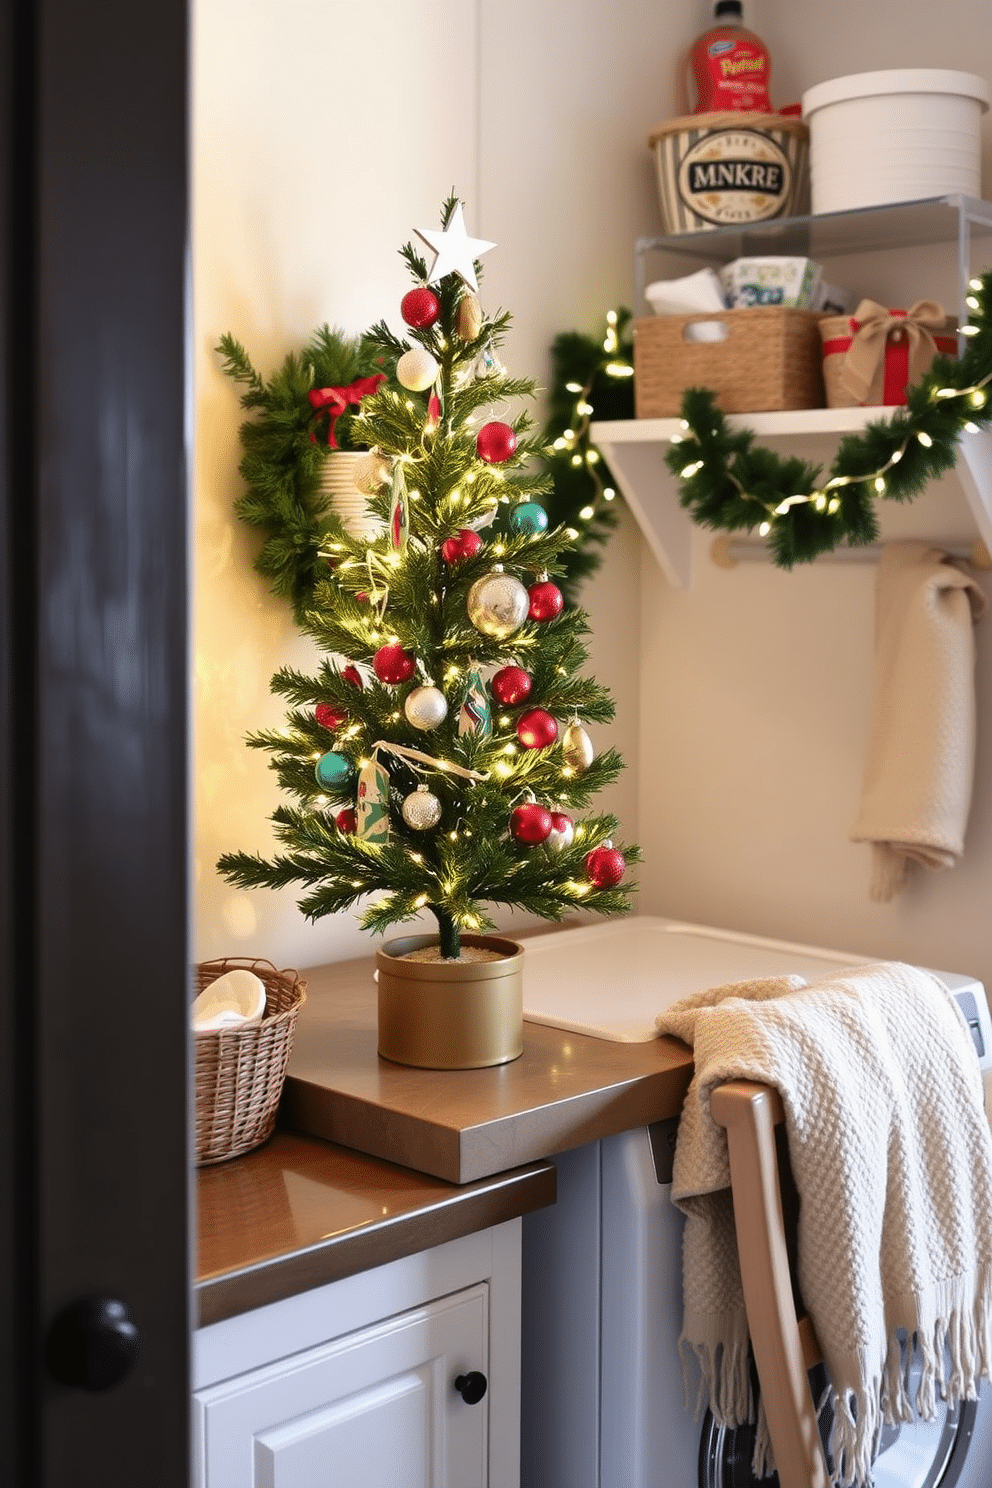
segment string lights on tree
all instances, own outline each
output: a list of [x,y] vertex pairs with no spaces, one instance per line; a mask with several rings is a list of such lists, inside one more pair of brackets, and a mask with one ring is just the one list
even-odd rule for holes
[[[361,923],[377,932],[429,909],[437,919],[443,957],[458,956],[461,932],[494,927],[486,905],[504,903],[556,921],[580,907],[614,915],[628,909],[632,885],[623,876],[638,852],[615,841],[619,823],[610,815],[583,815],[594,795],[618,775],[624,764],[613,748],[598,753],[584,725],[608,723],[615,711],[608,690],[580,672],[587,658],[584,613],[566,602],[558,582],[575,538],[567,528],[549,523],[542,501],[550,482],[538,461],[530,413],[506,414],[513,400],[533,396],[534,383],[509,376],[496,355],[510,317],[487,318],[478,297],[478,255],[494,245],[467,236],[458,200],[443,205],[441,230],[417,233],[436,253],[430,266],[409,243],[401,251],[416,286],[401,301],[406,339],[380,321],[363,341],[397,375],[363,400],[355,417],[368,450],[369,508],[382,525],[372,540],[353,536],[330,511],[319,517],[323,573],[296,614],[324,656],[315,676],[284,667],[271,687],[290,704],[285,726],[252,734],[248,743],[269,753],[281,787],[294,800],[272,816],[283,851],[271,859],[235,851],[217,865],[230,882],[246,888],[304,885],[300,908],[314,919],[371,896]],[[509,505],[508,532],[491,523],[502,505]]]
[[756,532],[767,540],[773,560],[784,569],[811,560],[843,543],[858,546],[878,540],[877,499],[911,501],[929,482],[955,466],[959,438],[987,427],[992,419],[992,325],[988,316],[992,299],[992,273],[970,280],[966,300],[970,320],[958,328],[966,343],[960,358],[937,357],[925,377],[907,390],[906,407],[897,408],[889,419],[872,421],[861,434],[844,437],[829,472],[796,457],[783,458],[756,444],[753,430],[731,428],[709,389],[688,389],[683,397],[681,426],[664,458],[682,484],[681,503],[700,526],[731,532]]

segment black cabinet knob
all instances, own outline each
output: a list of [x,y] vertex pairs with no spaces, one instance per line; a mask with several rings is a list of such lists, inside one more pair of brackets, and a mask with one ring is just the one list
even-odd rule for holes
[[99,1298],[72,1304],[58,1315],[50,1328],[46,1342],[46,1363],[50,1373],[63,1384],[91,1391],[103,1391],[120,1382],[131,1372],[137,1359],[139,1344],[138,1330],[126,1305],[117,1299]]
[[455,1388],[461,1395],[465,1403],[472,1405],[481,1401],[487,1391],[488,1383],[485,1375],[478,1371],[472,1371],[466,1374],[458,1376],[455,1380]]

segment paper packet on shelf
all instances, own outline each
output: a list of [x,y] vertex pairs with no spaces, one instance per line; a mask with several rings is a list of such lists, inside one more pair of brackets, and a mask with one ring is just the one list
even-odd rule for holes
[[655,314],[684,314],[696,312],[708,313],[727,309],[727,304],[720,278],[712,268],[705,268],[695,273],[678,279],[654,282],[646,287],[645,295]]
[[755,306],[778,306],[794,308],[811,308],[821,282],[821,266],[808,258],[781,256],[737,258],[721,268],[718,274],[730,308],[745,308]]

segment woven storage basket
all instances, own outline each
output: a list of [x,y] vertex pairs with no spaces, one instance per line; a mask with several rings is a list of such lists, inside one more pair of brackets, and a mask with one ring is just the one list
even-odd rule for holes
[[242,1155],[264,1142],[272,1134],[299,1011],[305,1000],[306,985],[295,970],[277,970],[270,962],[258,959],[226,958],[202,963],[197,967],[197,993],[230,969],[245,968],[259,977],[266,987],[266,1008],[261,1024],[252,1027],[195,1033],[196,1163],[201,1166]]
[[[710,387],[725,414],[823,407],[824,401],[821,342],[818,328],[821,312],[775,306],[757,307],[706,314],[660,315],[634,322],[635,407],[638,418],[661,418],[679,415],[684,390],[689,387]],[[711,341],[686,340],[686,327],[703,322],[723,322],[727,331],[726,339]]]

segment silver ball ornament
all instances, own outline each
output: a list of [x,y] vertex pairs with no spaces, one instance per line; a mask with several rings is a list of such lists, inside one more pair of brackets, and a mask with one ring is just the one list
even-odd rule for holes
[[410,795],[404,799],[401,809],[403,818],[407,825],[416,831],[425,831],[437,826],[441,818],[442,810],[440,801],[425,785],[421,785]]
[[435,686],[421,686],[412,690],[405,699],[404,710],[407,719],[411,725],[420,730],[427,731],[436,728],[447,716],[448,706],[443,693]]
[[527,618],[529,611],[529,594],[521,582],[498,566],[475,582],[469,591],[467,602],[468,616],[473,626],[484,635],[497,640],[506,639],[517,631]]
[[429,351],[420,347],[415,347],[405,353],[400,357],[396,367],[396,376],[401,385],[410,391],[421,392],[429,388],[437,378],[439,369],[437,361]]
[[555,851],[559,852],[571,845],[574,839],[575,831],[573,820],[565,813],[560,811],[551,811],[552,829],[546,841],[546,845]]
[[363,455],[360,460],[355,462],[354,483],[358,490],[366,495],[373,495],[386,484],[390,477],[392,469],[392,462],[388,457],[374,452],[370,452]]

